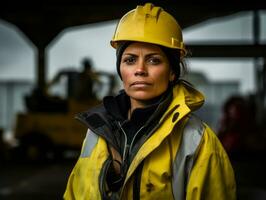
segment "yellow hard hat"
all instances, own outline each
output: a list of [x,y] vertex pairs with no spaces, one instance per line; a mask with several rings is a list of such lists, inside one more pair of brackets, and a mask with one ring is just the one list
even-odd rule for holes
[[145,42],[155,44],[174,49],[180,49],[181,57],[184,57],[186,54],[186,50],[183,42],[182,31],[180,27],[175,18],[165,11],[160,7],[155,7],[152,3],[147,3],[143,6],[138,6],[124,15],[119,22],[117,26],[113,37],[111,41],[111,45],[116,49],[120,41],[132,41]]

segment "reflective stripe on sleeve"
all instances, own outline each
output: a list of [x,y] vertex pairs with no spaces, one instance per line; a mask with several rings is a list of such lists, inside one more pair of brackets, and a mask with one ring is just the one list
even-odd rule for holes
[[200,142],[204,131],[204,126],[201,120],[195,116],[191,115],[188,120],[183,132],[182,139],[179,150],[178,151],[175,158],[173,165],[173,173],[172,186],[174,198],[176,200],[181,200],[185,199],[186,195],[186,188],[190,173],[192,166],[193,166],[194,158],[195,153]]
[[99,137],[90,130],[88,129],[85,140],[84,142],[82,151],[80,157],[84,158],[85,157],[89,157],[92,151],[97,143]]

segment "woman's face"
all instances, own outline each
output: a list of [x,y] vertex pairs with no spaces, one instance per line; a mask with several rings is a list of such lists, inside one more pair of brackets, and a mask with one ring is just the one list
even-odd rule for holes
[[124,88],[126,93],[130,98],[132,103],[140,105],[147,105],[151,100],[160,95],[167,90],[169,82],[174,80],[175,76],[170,69],[168,60],[166,56],[159,46],[151,44],[145,43],[136,42],[129,45],[125,50],[122,55],[120,66],[120,70]]

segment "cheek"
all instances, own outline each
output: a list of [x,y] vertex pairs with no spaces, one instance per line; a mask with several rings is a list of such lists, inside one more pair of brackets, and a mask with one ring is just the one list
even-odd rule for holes
[[164,71],[165,70],[161,71],[158,71],[154,73],[154,77],[157,83],[158,82],[160,84],[167,85],[168,85],[168,84],[171,79],[171,75],[169,71]]
[[127,84],[127,82],[132,75],[131,76],[132,73],[128,70],[124,69],[126,68],[120,67],[120,70],[122,81],[125,87]]

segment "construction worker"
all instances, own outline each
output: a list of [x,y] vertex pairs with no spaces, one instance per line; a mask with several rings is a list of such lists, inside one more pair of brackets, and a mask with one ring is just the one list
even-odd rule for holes
[[161,8],[148,3],[125,14],[118,23],[111,44],[116,50],[117,56],[117,71],[123,83],[124,90],[114,97],[108,96],[103,99],[103,104],[84,113],[80,113],[77,118],[81,120],[88,128],[88,132],[83,144],[81,154],[69,178],[64,197],[66,199],[89,199],[93,200],[100,199],[159,199],[196,200],[200,199],[209,200],[229,200],[236,199],[236,189],[233,169],[226,153],[213,131],[193,113],[204,103],[204,96],[188,83],[180,79],[180,73],[183,59],[187,52],[183,42],[181,28],[173,17]]

